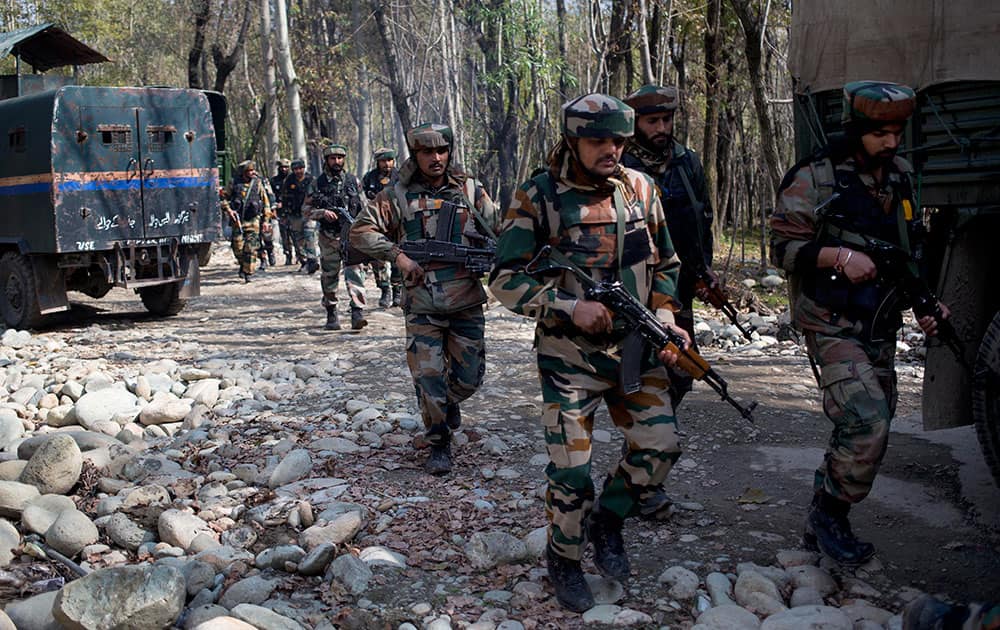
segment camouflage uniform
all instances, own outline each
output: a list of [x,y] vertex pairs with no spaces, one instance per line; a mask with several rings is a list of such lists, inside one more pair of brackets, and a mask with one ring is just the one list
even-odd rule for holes
[[619,370],[623,361],[621,343],[627,331],[617,329],[609,335],[587,335],[572,323],[573,312],[583,293],[578,281],[565,271],[553,282],[524,274],[524,266],[546,243],[555,247],[596,279],[618,279],[664,323],[675,322],[678,264],[654,182],[645,174],[619,166],[610,178],[598,179],[583,170],[573,147],[577,137],[631,137],[633,110],[612,97],[593,93],[563,106],[564,138],[549,155],[548,170],[520,185],[504,218],[490,289],[498,299],[516,313],[537,319],[535,342],[544,406],[542,420],[548,453],[546,507],[549,520],[550,578],[559,556],[577,563],[583,554],[585,520],[596,499],[591,473],[591,436],[595,411],[603,398],[613,422],[626,436],[628,449],[605,481],[596,510],[620,519],[634,515],[641,496],[658,488],[681,453],[668,391],[669,375],[652,351],[643,351],[640,392],[624,395],[619,388]]
[[[384,296],[391,290],[391,306],[398,306],[401,294],[401,276],[397,267],[392,262],[374,261],[372,265],[377,287],[381,290]],[[364,192],[368,200],[373,200],[383,188],[395,186],[398,179],[398,169],[391,167],[385,173],[377,166],[364,175],[362,182]],[[382,147],[376,150],[374,156],[376,163],[381,160],[394,160],[396,156],[395,151]],[[380,299],[380,306],[385,307],[390,306]]]
[[[315,231],[315,222],[304,216],[303,207],[310,188],[314,186],[314,177],[307,172],[303,171],[303,178],[299,180],[293,170],[282,185],[282,204],[281,213],[283,224],[283,234],[287,232],[287,236],[291,243],[290,249],[285,252],[294,252],[294,259],[304,266],[310,260],[318,260],[318,254],[313,244],[312,235]],[[293,161],[293,166],[305,166],[304,160],[298,159]]]
[[[621,161],[624,166],[644,172],[653,178],[658,187],[670,234],[681,262],[677,291],[682,310],[675,314],[676,323],[689,333],[692,350],[697,351],[694,330],[693,304],[697,277],[693,271],[697,267],[711,268],[713,252],[712,222],[713,218],[704,171],[700,160],[694,151],[672,139],[667,151],[658,151],[646,146],[633,137],[627,144]],[[679,100],[676,88],[646,85],[625,98],[624,102],[635,109],[637,116],[676,111]],[[675,410],[686,393],[692,390],[694,377],[682,370],[670,368],[672,402]]]
[[[275,202],[276,220],[276,228],[286,259],[285,265],[291,265],[293,247],[293,242],[290,236],[287,223],[283,209],[283,195],[282,191],[285,181],[290,176],[291,160],[282,159],[278,161],[278,173],[269,180]],[[272,233],[272,245],[270,251],[270,264],[274,265],[273,246],[274,237]]]
[[[324,163],[324,172],[314,182],[308,193],[311,210],[310,215],[318,224],[318,240],[320,252],[322,299],[323,306],[335,313],[338,300],[337,293],[342,265],[341,237],[344,227],[342,219],[331,220],[324,215],[324,211],[337,207],[345,208],[353,216],[357,216],[363,207],[360,197],[360,186],[356,177],[345,171],[336,173]],[[343,266],[345,282],[349,297],[352,317],[366,305],[363,265]],[[329,155],[346,155],[346,149],[341,145],[331,145],[324,150],[324,159]]]
[[[776,208],[770,222],[772,233],[771,260],[789,273],[793,324],[804,333],[810,358],[818,368],[825,413],[834,426],[824,459],[814,475],[815,508],[842,511],[845,524],[847,508],[867,497],[886,450],[890,426],[897,400],[894,360],[897,328],[902,324],[898,314],[888,327],[873,326],[873,315],[888,290],[874,280],[852,284],[839,269],[818,269],[817,260],[822,247],[856,248],[850,233],[862,234],[898,244],[907,250],[915,216],[909,163],[897,156],[883,166],[883,181],[877,182],[871,174],[861,171],[856,158],[860,144],[847,147],[830,147],[794,166],[781,183]],[[856,143],[862,134],[887,124],[905,122],[915,107],[911,89],[886,83],[858,82],[845,85],[845,128]],[[850,219],[852,230],[843,233],[819,219],[814,208],[830,199],[835,190],[839,195],[826,211]],[[850,535],[854,543],[867,545],[860,555],[870,556],[875,550],[867,543],[860,543]]]
[[246,171],[254,166],[253,162],[247,161],[238,165],[238,176],[234,177],[227,198],[223,202],[223,207],[227,212],[232,209],[239,217],[239,226],[234,226],[231,239],[232,252],[240,264],[240,276],[248,283],[256,268],[257,252],[260,246],[259,229],[261,220],[268,220],[272,217],[271,202],[265,182],[255,175],[247,181],[245,177]]
[[[402,300],[407,336],[407,360],[413,379],[428,440],[434,446],[447,446],[452,428],[457,428],[458,404],[472,395],[481,384],[485,373],[484,318],[482,306],[487,300],[481,279],[457,263],[423,263],[424,280],[416,284],[404,281]],[[468,208],[471,201],[490,229],[495,230],[499,220],[497,209],[478,181],[448,163],[443,187],[431,188],[412,156],[401,166],[398,184],[380,191],[351,229],[351,242],[356,248],[380,260],[395,261],[401,252],[399,245],[407,241],[434,240],[444,201],[455,204],[450,242],[475,247],[481,247],[481,226]],[[406,136],[413,155],[420,147],[452,147],[452,131],[443,125],[426,124],[411,129]]]

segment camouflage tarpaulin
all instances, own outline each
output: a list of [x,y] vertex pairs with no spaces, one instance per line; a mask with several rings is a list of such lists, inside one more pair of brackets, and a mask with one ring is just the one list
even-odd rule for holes
[[1000,80],[1000,2],[981,0],[840,0],[836,2],[802,0],[794,3],[789,67],[798,92],[816,92],[843,87],[846,82],[871,79],[901,83],[919,89],[949,81]]

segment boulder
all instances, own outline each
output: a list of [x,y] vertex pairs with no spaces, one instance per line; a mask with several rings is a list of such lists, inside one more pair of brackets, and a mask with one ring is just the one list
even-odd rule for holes
[[88,392],[79,398],[75,404],[73,412],[79,424],[89,430],[95,422],[111,420],[116,414],[133,410],[138,404],[138,398],[123,388],[115,387],[108,387],[91,392],[88,385]]
[[66,494],[76,485],[82,471],[83,459],[81,451],[75,440],[67,435],[56,434],[52,436],[34,452],[21,474],[19,481],[36,486],[41,494]]
[[115,567],[98,570],[67,584],[58,593],[52,611],[57,621],[67,628],[77,629],[106,628],[162,628],[170,626],[182,611],[185,601],[185,583],[182,573],[175,568],[160,564]]
[[98,541],[99,535],[98,529],[86,514],[75,509],[62,511],[57,517],[55,521],[45,533],[45,542],[52,548],[66,556],[72,558],[85,547]]

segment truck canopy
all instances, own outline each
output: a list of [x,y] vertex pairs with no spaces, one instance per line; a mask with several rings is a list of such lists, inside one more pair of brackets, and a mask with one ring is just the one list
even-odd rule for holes
[[802,0],[793,3],[789,66],[798,93],[815,93],[840,88],[847,82],[859,80],[881,80],[902,83],[921,90],[946,82],[1000,80],[1000,2],[979,0],[841,0],[835,1]]

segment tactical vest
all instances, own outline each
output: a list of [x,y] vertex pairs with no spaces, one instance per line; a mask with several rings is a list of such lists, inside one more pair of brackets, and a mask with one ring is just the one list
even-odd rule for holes
[[378,192],[389,186],[394,186],[398,179],[398,171],[393,167],[388,175],[382,175],[378,169],[374,169],[366,174],[363,180],[363,188],[366,196],[370,199],[374,199]]
[[263,212],[263,204],[261,188],[262,183],[260,179],[255,177],[248,183],[242,183],[234,184],[232,198],[238,206],[238,212],[241,222],[247,223],[256,220]]
[[475,247],[480,247],[485,236],[477,230],[475,212],[469,208],[477,198],[481,197],[482,189],[476,186],[476,180],[470,177],[465,180],[462,189],[449,188],[443,191],[443,197],[418,196],[410,199],[402,182],[396,182],[389,197],[391,202],[399,211],[405,239],[410,241],[427,240],[436,240]]
[[[340,207],[347,208],[350,213],[354,210],[350,206],[350,197],[357,195],[357,183],[348,181],[350,175],[343,172],[333,181],[328,173],[324,172],[317,180],[316,189],[332,207]],[[320,230],[328,232],[339,232],[341,228],[340,219],[332,221],[324,218],[318,221]]]
[[296,179],[294,174],[289,174],[282,186],[282,214],[286,216],[297,217],[302,217],[302,209],[306,197],[313,181],[313,177],[307,173],[300,182]]
[[[822,200],[828,199],[835,191],[839,195],[822,214],[828,219],[818,221],[816,240],[822,246],[858,249],[865,245],[860,235],[893,243],[909,251],[911,224],[914,220],[912,187],[907,176],[892,167],[888,175],[889,203],[890,211],[886,212],[877,198],[873,197],[857,172],[853,170],[835,169],[828,158],[813,164],[814,178]],[[842,314],[855,321],[860,321],[870,330],[873,316],[893,288],[877,279],[854,284],[844,274],[828,269],[817,269],[803,275],[801,289],[804,294],[836,314]],[[889,325],[897,329],[903,321],[897,312]]]

